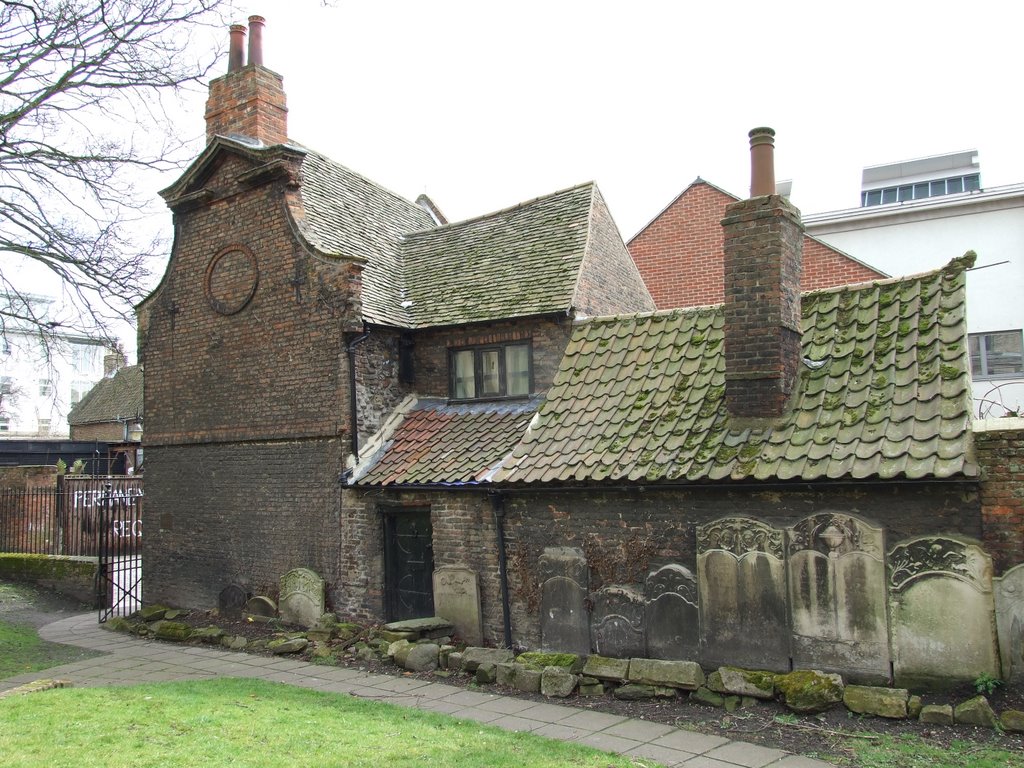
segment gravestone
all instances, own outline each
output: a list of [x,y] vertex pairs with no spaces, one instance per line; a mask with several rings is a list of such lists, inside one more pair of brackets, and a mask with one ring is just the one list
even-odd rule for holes
[[273,618],[277,616],[277,607],[273,600],[265,596],[254,596],[247,601],[245,605],[244,612],[248,615],[265,618]]
[[602,589],[592,595],[591,636],[595,651],[600,656],[615,658],[630,658],[643,656],[645,651],[644,630],[645,601],[642,595],[631,587],[609,586]]
[[682,565],[668,564],[649,573],[645,582],[645,623],[647,656],[652,659],[675,660],[692,660],[697,658],[699,650],[699,634],[697,580],[693,573]]
[[588,566],[583,552],[573,547],[545,548],[538,561],[538,571],[541,584],[541,650],[585,655],[590,653],[589,623],[586,604],[588,581]]
[[218,600],[218,608],[221,615],[234,618],[240,616],[246,605],[248,597],[246,590],[238,584],[230,584],[219,593]]
[[451,622],[457,634],[468,646],[483,646],[482,617],[480,603],[480,595],[477,574],[468,568],[456,566],[442,566],[433,572],[433,588],[435,613]]
[[1024,563],[1007,571],[1002,577],[994,579],[996,619],[1002,669],[1002,680],[1008,681],[1024,680]]
[[795,668],[827,669],[863,682],[878,684],[887,683],[890,672],[889,636],[884,554],[884,531],[852,516],[836,512],[823,512],[808,517],[787,530],[788,558],[788,591],[792,633],[791,651]]
[[983,673],[996,678],[1000,674],[995,625],[991,559],[978,545],[948,537],[919,537],[898,545],[889,552],[889,595],[895,684],[910,689],[948,686],[961,682],[971,682]]
[[700,620],[701,660],[705,666],[737,666],[780,671],[789,671],[788,611],[786,602],[783,531],[752,518],[728,517],[697,527],[698,603]]
[[286,573],[280,581],[279,611],[283,622],[308,628],[313,627],[325,611],[325,581],[311,569],[297,568]]

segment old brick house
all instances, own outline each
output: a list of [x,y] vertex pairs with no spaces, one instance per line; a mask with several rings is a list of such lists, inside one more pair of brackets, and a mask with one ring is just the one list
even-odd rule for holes
[[[667,309],[719,303],[723,301],[724,271],[724,247],[721,223],[727,207],[738,201],[737,197],[698,177],[628,242],[628,248],[658,308]],[[803,269],[800,289],[808,291],[885,278],[886,274],[865,264],[809,235],[803,234]]]
[[[324,575],[333,609],[353,617],[379,619],[433,613],[435,573],[468,572],[479,589],[479,625],[463,630],[485,642],[785,667],[812,664],[871,680],[996,673],[992,563],[976,541],[1003,542],[998,568],[1022,562],[1011,515],[991,515],[978,478],[987,456],[973,444],[963,318],[964,258],[925,275],[800,293],[803,236],[798,210],[763,186],[725,211],[723,305],[657,312],[595,186],[582,185],[468,221],[444,224],[433,205],[414,205],[287,137],[282,79],[261,65],[258,45],[244,65],[243,28],[235,27],[229,74],[213,82],[207,111],[209,146],[165,196],[175,218],[176,243],[164,280],[140,308],[140,344],[146,369],[147,529],[144,576],[147,600],[211,607],[228,584],[272,593],[282,572],[303,565]],[[968,638],[937,635],[918,621],[931,605],[962,599],[964,624],[979,630]],[[754,154],[772,149],[761,131]]]

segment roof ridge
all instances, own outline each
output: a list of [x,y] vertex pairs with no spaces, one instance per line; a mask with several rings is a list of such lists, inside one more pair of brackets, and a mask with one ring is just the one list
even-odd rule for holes
[[596,182],[592,180],[561,189],[520,202],[514,205],[475,216],[470,218],[452,222],[429,229],[417,230],[406,233],[406,238],[422,234],[431,233],[451,229],[470,224],[492,217],[512,212],[564,194],[590,186],[596,189]]
[[715,304],[699,305],[642,312],[623,313],[597,316],[580,316],[573,319],[573,325],[582,325],[594,322],[619,322],[636,319],[678,315],[700,314],[716,310],[724,305],[720,302]]
[[916,281],[935,276],[941,273],[951,272],[957,274],[967,271],[976,263],[977,254],[972,250],[968,250],[964,255],[952,259],[944,265],[933,269],[911,274],[872,280],[801,292],[801,297],[834,293],[850,290],[857,290],[874,286],[886,286],[911,281]]
[[325,162],[342,169],[353,176],[374,187],[390,196],[396,200],[407,204],[411,207],[421,211],[423,210],[421,206],[388,188],[380,183],[316,150],[295,142],[289,142],[294,146],[305,151],[309,155],[316,156]]

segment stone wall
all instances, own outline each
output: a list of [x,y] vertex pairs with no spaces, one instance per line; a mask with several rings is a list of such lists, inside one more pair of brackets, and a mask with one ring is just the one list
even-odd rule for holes
[[983,482],[981,486],[982,516],[982,537],[986,550],[992,555],[996,573],[1003,573],[1010,568],[1024,562],[1024,418],[1009,418],[988,420],[974,423],[974,442],[977,460],[983,471]]

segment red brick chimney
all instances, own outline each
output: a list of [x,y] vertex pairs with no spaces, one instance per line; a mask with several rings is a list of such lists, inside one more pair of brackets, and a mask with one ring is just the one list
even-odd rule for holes
[[751,198],[728,205],[722,224],[724,232],[726,401],[730,414],[736,417],[775,417],[782,414],[798,376],[801,358],[800,297],[803,231],[799,211],[785,198],[775,194],[774,167],[774,131],[769,128],[756,128],[749,132],[751,148]]
[[259,16],[249,16],[248,65],[245,50],[246,28],[242,25],[231,25],[228,74],[210,82],[208,100],[206,106],[207,140],[211,141],[215,135],[248,137],[269,145],[287,142],[287,109],[282,77],[263,66],[262,33],[265,20]]

